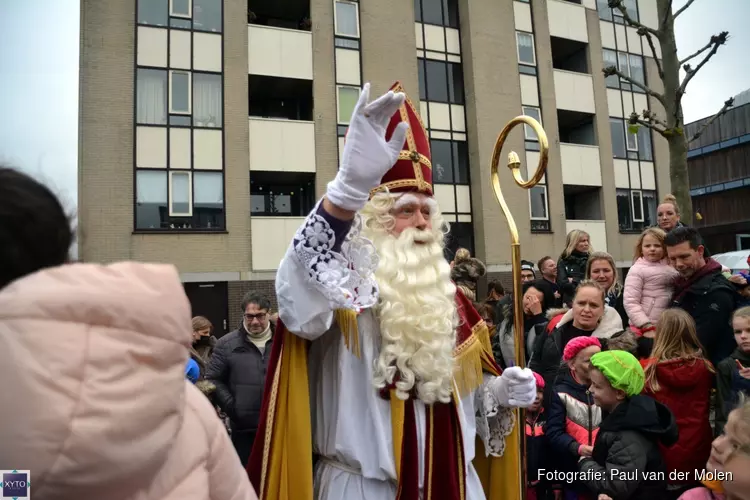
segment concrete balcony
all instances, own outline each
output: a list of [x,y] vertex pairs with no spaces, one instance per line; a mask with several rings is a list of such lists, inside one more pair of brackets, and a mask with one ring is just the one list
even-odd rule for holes
[[591,114],[595,114],[593,83],[592,75],[568,71],[555,69],[554,74],[555,92],[557,108],[563,110],[573,111]]
[[591,244],[596,251],[607,251],[607,240],[605,224],[605,220],[566,220],[566,233],[574,229],[578,229],[586,231],[589,235]]
[[598,146],[564,143],[560,143],[563,184],[569,185],[592,186],[602,186],[600,157]]
[[314,173],[316,169],[315,154],[315,129],[314,122],[291,120],[249,117],[249,164],[250,170],[287,172],[309,172]]
[[557,0],[548,0],[547,4],[548,12],[548,21],[550,32],[550,36],[573,40],[588,43],[588,32],[586,18],[586,10],[583,5]]
[[248,28],[248,70],[249,74],[310,80],[313,78],[312,61],[312,32],[250,24]]
[[265,217],[251,216],[252,267],[253,271],[276,271],[296,231],[304,221],[306,217]]

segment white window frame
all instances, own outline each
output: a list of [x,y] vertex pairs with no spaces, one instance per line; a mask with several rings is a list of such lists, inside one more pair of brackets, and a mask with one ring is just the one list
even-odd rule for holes
[[[628,129],[628,125],[627,121],[624,121],[624,128],[626,136],[625,139],[626,151],[639,152],[638,145],[638,138],[637,134],[630,133]],[[634,142],[634,148],[631,148],[630,141],[631,136]]]
[[349,89],[356,89],[358,93],[358,99],[361,93],[361,88],[357,86],[349,85],[345,85],[338,84],[336,87],[336,102],[337,124],[342,125],[349,125],[350,121],[343,122],[339,120],[340,116],[340,89],[344,88]]
[[[630,57],[629,53],[621,51],[617,51],[617,67],[620,72],[629,77],[630,77]],[[624,56],[625,62],[625,66],[623,69],[621,62],[621,56]],[[621,81],[626,81],[624,80],[621,79]]]
[[170,16],[175,17],[190,19],[192,19],[192,0],[188,0],[188,12],[187,14],[175,12],[174,7],[174,0],[170,0]]
[[[169,73],[168,89],[169,99],[169,114],[192,115],[192,72],[185,70],[170,70]],[[188,111],[180,110],[175,110],[173,106],[173,75],[176,73],[186,74],[188,77]]]
[[353,37],[359,39],[361,35],[360,31],[359,4],[360,3],[347,0],[334,0],[334,31],[336,36],[340,36],[349,38],[353,38],[352,35],[348,34],[340,33],[338,29],[338,25],[336,4],[340,3],[343,4],[355,5],[357,34]]
[[[643,199],[643,194],[641,190],[630,190],[631,206],[631,217],[633,222],[644,222],[645,218],[644,216]],[[635,201],[634,196],[637,192],[639,195],[639,200],[641,218],[635,218]]]
[[[523,114],[531,117],[536,119],[542,126],[542,117],[541,108],[536,106],[522,106],[522,112]],[[524,134],[525,140],[532,141],[537,141],[539,140],[534,131],[530,126],[524,124]],[[532,109],[537,110],[538,118],[527,113],[527,109]]]
[[545,217],[533,217],[533,211],[531,201],[532,188],[528,189],[528,196],[529,210],[530,220],[538,220],[549,221],[548,190],[546,184],[538,184],[532,187],[539,187],[544,188],[545,196]]
[[[516,30],[517,55],[518,64],[522,64],[532,66],[536,66],[535,41],[534,34],[529,32],[521,31]],[[521,61],[520,56],[520,52],[519,35],[526,35],[531,37],[532,56],[533,62]]]
[[[193,207],[192,172],[185,170],[175,170],[173,171],[169,171],[168,188],[168,199],[169,217],[176,217],[193,216]],[[188,212],[184,213],[173,211],[173,175],[188,175]]]

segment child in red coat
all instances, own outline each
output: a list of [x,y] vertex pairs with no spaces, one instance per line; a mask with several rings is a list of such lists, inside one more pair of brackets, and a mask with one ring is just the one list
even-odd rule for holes
[[[650,358],[641,361],[646,379],[644,392],[669,408],[674,415],[679,431],[679,440],[671,447],[659,446],[666,465],[670,491],[675,494],[695,486],[694,471],[701,469],[710,455],[712,438],[712,432],[709,419],[710,393],[715,372],[713,366],[703,355],[693,319],[684,310],[673,308],[665,311],[658,322],[653,350]],[[669,474],[673,471],[681,472],[688,481],[669,480]]]

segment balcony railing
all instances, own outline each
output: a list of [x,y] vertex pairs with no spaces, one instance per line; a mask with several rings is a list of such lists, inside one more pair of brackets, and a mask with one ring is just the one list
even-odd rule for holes
[[312,80],[312,32],[251,24],[248,27],[248,70],[250,74]]
[[593,80],[591,75],[555,69],[554,73],[555,91],[557,107],[559,109],[594,114],[595,110],[593,86]]
[[563,179],[563,183],[570,185],[593,186],[602,186],[600,154],[598,146],[562,143],[560,144],[561,154],[561,160]]
[[316,172],[315,151],[315,128],[313,122],[249,117],[249,152],[250,170],[289,172]]

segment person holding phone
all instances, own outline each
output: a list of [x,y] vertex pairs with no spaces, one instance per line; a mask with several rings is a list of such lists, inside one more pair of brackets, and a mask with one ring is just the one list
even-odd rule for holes
[[716,406],[716,435],[721,433],[727,420],[727,416],[738,403],[740,392],[750,396],[750,306],[738,309],[733,313],[732,326],[737,347],[730,356],[721,361],[717,367],[717,388],[719,400]]

